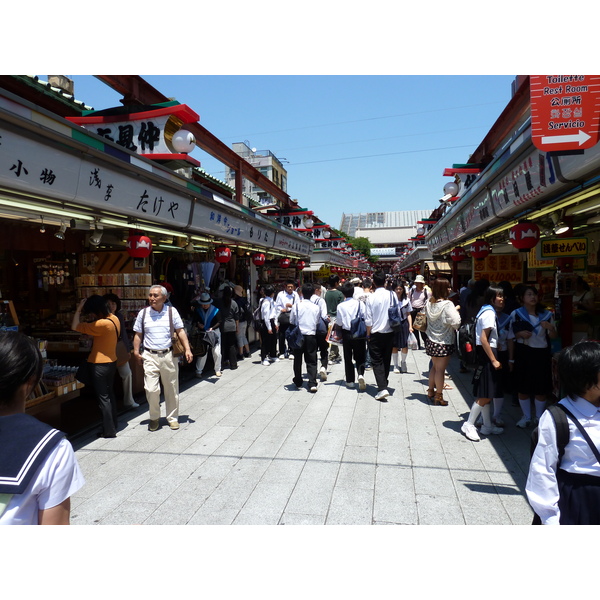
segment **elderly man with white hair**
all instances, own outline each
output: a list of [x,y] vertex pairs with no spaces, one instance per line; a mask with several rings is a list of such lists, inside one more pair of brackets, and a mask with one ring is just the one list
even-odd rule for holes
[[168,296],[167,290],[162,285],[154,285],[149,289],[148,298],[149,306],[141,310],[138,314],[133,328],[134,332],[133,346],[135,359],[142,362],[144,373],[144,386],[149,407],[149,431],[155,431],[159,428],[160,410],[160,384],[162,380],[165,396],[166,416],[169,427],[174,430],[179,429],[179,385],[178,374],[179,366],[178,359],[172,354],[171,323],[172,318],[173,327],[185,349],[185,358],[188,363],[194,359],[181,317],[176,308],[165,304]]

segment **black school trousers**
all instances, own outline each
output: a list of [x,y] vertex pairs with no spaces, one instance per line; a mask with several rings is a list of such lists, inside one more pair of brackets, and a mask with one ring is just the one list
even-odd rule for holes
[[376,381],[378,391],[382,391],[388,387],[388,380],[391,362],[392,350],[394,343],[394,332],[387,333],[372,333],[368,342],[372,368]]

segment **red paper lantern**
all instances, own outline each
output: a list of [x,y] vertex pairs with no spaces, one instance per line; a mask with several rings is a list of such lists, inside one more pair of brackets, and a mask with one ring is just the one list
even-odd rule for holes
[[226,263],[230,261],[231,257],[231,250],[227,247],[223,246],[215,249],[215,260],[220,263]]
[[255,253],[252,257],[252,261],[255,266],[262,266],[265,264],[266,258],[264,254],[260,253]]
[[305,268],[306,264],[304,261],[300,260],[301,261],[297,261],[296,266],[296,267],[298,270],[302,270]]
[[150,255],[152,251],[152,243],[150,238],[144,235],[136,234],[138,235],[130,235],[127,239],[127,251],[130,256],[136,258],[144,258]]
[[291,262],[289,258],[281,258],[279,261],[279,267],[282,268],[289,268]]
[[451,260],[454,262],[459,262],[464,260],[467,258],[467,254],[465,250],[462,246],[458,246],[454,248],[450,254]]
[[477,260],[482,260],[490,254],[491,250],[490,244],[486,240],[478,239],[470,246],[470,252],[472,257]]
[[538,226],[534,223],[527,221],[521,221],[509,230],[509,239],[513,246],[521,252],[526,252],[535,247],[540,239],[540,231]]

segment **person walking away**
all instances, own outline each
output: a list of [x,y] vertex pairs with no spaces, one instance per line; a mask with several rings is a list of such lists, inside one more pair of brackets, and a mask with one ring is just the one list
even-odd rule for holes
[[262,365],[267,366],[274,362],[279,362],[279,358],[277,358],[277,331],[278,333],[277,314],[274,302],[274,295],[275,291],[273,286],[269,284],[264,287],[264,298],[261,299],[260,304],[262,320],[261,339],[261,361]]
[[175,307],[166,305],[167,291],[163,286],[155,285],[150,288],[148,294],[149,306],[139,311],[133,328],[134,332],[133,346],[135,359],[142,364],[144,373],[144,386],[149,408],[149,432],[158,431],[160,418],[160,405],[161,381],[164,389],[166,413],[166,418],[170,428],[174,430],[179,429],[179,365],[178,358],[173,356],[169,310],[172,318],[173,327],[185,349],[185,360],[189,363],[194,359],[181,317]]
[[[93,390],[97,400],[102,420],[102,431],[100,435],[105,438],[114,438],[118,427],[117,404],[113,386],[117,363],[116,346],[121,332],[118,318],[111,314],[106,302],[101,295],[93,295],[86,299],[81,300],[75,312],[71,325],[71,329],[93,337],[92,349],[87,359],[92,371]],[[92,322],[81,322],[82,314]]]
[[[213,345],[208,344],[213,360],[215,373],[216,377],[221,377],[221,363],[222,359],[221,354],[221,333],[220,329],[221,321],[221,315],[220,311],[213,303],[213,301],[208,292],[203,292],[198,300],[198,305],[194,312],[193,319],[194,325],[201,333],[212,332],[213,341]],[[201,378],[207,360],[208,353],[196,358],[195,371],[196,378]]]
[[302,300],[296,304],[290,314],[290,326],[298,325],[304,339],[302,348],[292,350],[293,356],[293,383],[300,389],[303,383],[302,374],[302,360],[305,360],[308,377],[308,386],[311,393],[315,393],[317,389],[317,349],[316,330],[318,321],[321,317],[321,309],[310,300],[314,292],[314,286],[310,283],[304,283],[302,287]]
[[70,443],[63,432],[53,428],[25,412],[27,400],[40,381],[43,370],[43,359],[35,343],[22,333],[13,331],[0,332],[0,442],[0,525],[66,525],[70,524],[71,496],[84,486],[85,481]]
[[233,298],[237,305],[240,311],[239,328],[237,336],[238,355],[237,357],[238,361],[242,360],[251,356],[250,354],[249,343],[247,336],[248,325],[252,318],[252,314],[249,305],[248,299],[245,294],[243,289],[239,284],[233,287],[234,294]]
[[310,299],[310,301],[317,305],[320,309],[321,313],[321,318],[320,325],[317,329],[316,333],[317,345],[317,350],[319,354],[320,362],[319,376],[321,381],[327,381],[327,376],[329,345],[326,339],[327,335],[327,330],[330,319],[327,313],[327,306],[325,300],[321,297],[322,291],[321,286],[319,285],[314,286],[314,292]]
[[[406,360],[408,352],[408,340],[409,334],[413,332],[411,315],[412,309],[406,290],[401,281],[395,282],[395,290],[398,300],[401,319],[401,326],[400,330],[394,333],[394,345],[392,349],[392,362],[394,369],[394,373],[407,373],[407,369]],[[398,361],[399,348],[401,351],[401,363],[399,368]]]
[[531,396],[534,396],[536,420],[540,418],[546,406],[546,397],[552,392],[551,353],[550,338],[556,338],[557,332],[552,314],[539,302],[536,288],[528,285],[523,288],[521,299],[522,306],[511,313],[508,337],[509,366],[514,372],[514,379],[520,405],[523,415],[516,425],[522,429],[532,425],[531,405]]
[[[344,296],[338,288],[340,279],[337,273],[329,276],[328,284],[330,285],[325,295],[325,300],[327,307],[327,311],[331,322],[335,325],[337,313],[337,306],[344,300]],[[340,362],[341,359],[338,345],[333,343],[330,346],[330,352],[329,356],[330,362]]]
[[582,341],[561,351],[558,358],[558,374],[565,397],[553,408],[556,412],[565,411],[564,419],[568,426],[568,443],[562,448],[558,446],[557,427],[552,410],[547,410],[541,415],[538,430],[538,440],[531,459],[525,490],[530,504],[536,515],[534,524],[555,525],[600,525],[600,458],[598,452],[600,444],[600,345],[597,341]]
[[[358,298],[354,297],[365,304],[366,300],[371,293],[372,295],[372,281],[370,277],[365,277],[362,282],[363,292]],[[367,343],[366,347],[365,370],[371,370],[370,352]]]
[[277,315],[278,327],[279,355],[279,359],[292,358],[287,348],[285,335],[290,323],[290,311],[295,304],[300,301],[299,295],[294,289],[294,282],[290,280],[285,282],[284,289],[277,294],[275,301],[275,307]]
[[427,355],[431,357],[431,366],[428,379],[429,387],[427,391],[428,398],[433,401],[434,405],[447,406],[448,402],[443,399],[444,376],[451,357],[455,350],[456,334],[461,322],[459,313],[453,302],[447,299],[451,291],[448,280],[440,278],[433,283],[432,294],[425,306],[427,319],[425,348]]
[[237,335],[239,331],[239,323],[240,313],[238,305],[233,299],[233,290],[228,284],[223,290],[221,299],[216,303],[220,311],[221,315],[220,325],[221,331],[221,343],[222,359],[223,363],[228,363],[230,369],[233,370],[237,369]]
[[351,388],[355,388],[355,363],[359,387],[361,391],[366,389],[366,384],[364,376],[366,353],[366,338],[353,338],[351,334],[351,322],[358,316],[364,317],[366,312],[364,303],[359,301],[354,298],[354,285],[350,282],[346,282],[341,287],[345,300],[337,306],[337,323],[342,327],[343,353],[345,372],[346,387]]
[[[121,299],[115,294],[110,293],[103,296],[111,313],[119,319],[120,327],[120,335],[118,341],[122,341],[130,356],[133,348],[125,329],[125,321],[121,309]],[[129,409],[138,408],[139,404],[134,400],[132,390],[132,372],[128,361],[121,364],[117,361],[117,371],[122,381],[123,389],[123,396],[124,408]]]
[[473,380],[473,393],[476,399],[471,408],[468,419],[463,423],[461,430],[470,441],[481,441],[475,423],[480,414],[484,420],[480,432],[485,435],[498,434],[503,433],[503,429],[494,425],[492,421],[491,406],[492,399],[503,396],[501,373],[502,365],[499,359],[499,328],[497,316],[497,312],[501,312],[504,306],[504,297],[502,288],[491,285],[486,291],[484,297],[484,303],[475,320],[477,366]]
[[[432,293],[430,288],[425,283],[425,278],[421,275],[417,275],[415,279],[414,283],[409,292],[409,301],[412,307],[411,316],[411,322],[414,322],[416,316],[425,306]],[[420,351],[422,348],[421,339],[424,347],[427,337],[426,332],[415,330],[415,337],[417,338],[418,348]]]
[[378,272],[373,275],[374,292],[366,300],[365,322],[367,330],[367,340],[374,374],[379,392],[375,396],[375,400],[383,400],[389,396],[388,383],[394,335],[389,323],[389,315],[388,310],[394,303],[394,293],[385,289],[386,277],[382,272]]

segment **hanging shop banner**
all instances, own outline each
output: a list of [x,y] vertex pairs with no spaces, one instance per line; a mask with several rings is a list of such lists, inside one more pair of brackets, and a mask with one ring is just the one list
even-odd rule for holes
[[293,253],[298,255],[307,256],[311,253],[312,245],[308,240],[306,242],[298,236],[288,235],[280,230],[275,233],[275,240],[272,247],[277,250]]
[[484,260],[473,260],[474,280],[486,279],[492,282],[496,282],[507,281],[513,284],[522,282],[522,263],[520,258],[517,254],[496,255],[490,254]]
[[580,150],[590,148],[598,143],[599,129],[598,117],[600,116],[600,75],[531,75],[530,82],[532,140],[536,148],[545,151],[557,151]]
[[543,258],[567,258],[579,256],[587,256],[588,252],[588,238],[553,238],[545,239],[540,242],[540,256]]
[[539,255],[541,247],[539,243],[537,246],[529,250],[527,257],[527,264],[529,269],[533,269],[537,270],[544,269],[551,269],[555,267],[555,263],[554,259],[542,259]]
[[0,185],[16,190],[112,211],[118,214],[147,219],[178,227],[187,227],[192,204],[191,197],[175,194],[153,183],[120,171],[99,160],[89,159],[83,160],[70,153],[23,135],[0,128]]

